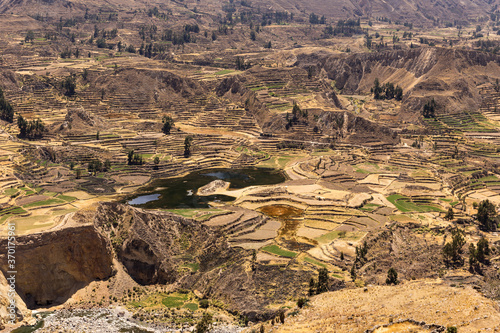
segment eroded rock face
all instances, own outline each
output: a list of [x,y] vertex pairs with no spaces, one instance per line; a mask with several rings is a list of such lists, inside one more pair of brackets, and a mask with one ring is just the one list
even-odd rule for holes
[[[71,296],[74,292],[92,281],[106,279],[112,275],[112,254],[109,244],[105,238],[100,235],[92,225],[85,225],[67,228],[51,232],[46,232],[24,236],[19,236],[17,240],[16,257],[16,269],[18,273],[16,277],[16,291],[24,300],[29,308],[38,306],[62,303]],[[5,275],[7,271],[7,261],[3,252],[0,256],[0,269]],[[7,239],[1,239],[0,244],[1,248],[6,248]]]
[[15,323],[24,320],[31,315],[24,302],[18,295],[14,295],[15,303],[15,308],[12,313],[15,317],[15,319],[11,317],[11,313],[9,307],[11,306],[10,299],[11,295],[9,295],[10,288],[9,283],[4,276],[0,273],[0,330],[5,329],[4,325],[14,319]]
[[[147,211],[115,203],[101,203],[97,210],[95,224],[103,234],[107,234],[113,245],[117,258],[126,268],[130,276],[140,284],[172,283],[184,275],[187,267],[192,264],[199,264],[200,268],[215,260],[218,265],[234,253],[220,233],[204,226],[196,221],[165,212]],[[212,258],[203,262],[198,259],[208,247],[210,249]]]

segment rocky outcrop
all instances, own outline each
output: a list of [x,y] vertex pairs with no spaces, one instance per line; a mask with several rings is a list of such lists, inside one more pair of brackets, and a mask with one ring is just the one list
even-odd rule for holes
[[[47,305],[62,303],[67,299],[77,290],[83,287],[92,281],[106,279],[112,275],[112,257],[111,250],[106,239],[96,231],[92,225],[70,227],[55,231],[51,231],[18,237],[16,249],[16,269],[18,273],[16,277],[16,291],[30,308]],[[0,269],[5,275],[8,270],[6,256],[3,252],[0,256]],[[7,239],[1,239],[0,245],[3,249],[7,247]]]
[[[16,294],[11,294],[12,290],[9,283],[5,277],[0,273],[0,330],[4,329],[5,324],[14,320],[14,322],[18,322],[30,318],[31,314],[23,300]],[[11,297],[14,297],[15,307],[11,301]]]
[[200,187],[197,192],[197,195],[209,195],[213,194],[219,190],[221,189],[224,190],[230,187],[230,183],[219,179],[217,179],[204,186]]
[[[202,225],[196,221],[178,216],[167,212],[147,211],[115,203],[101,203],[98,208],[94,219],[96,227],[109,237],[118,259],[125,267],[132,278],[140,284],[164,284],[173,283],[187,273],[185,268],[192,264],[199,265],[201,271],[210,269],[215,265],[219,265],[236,254],[236,250],[231,249],[223,236],[218,231]],[[204,259],[204,252],[209,250],[210,256]]]

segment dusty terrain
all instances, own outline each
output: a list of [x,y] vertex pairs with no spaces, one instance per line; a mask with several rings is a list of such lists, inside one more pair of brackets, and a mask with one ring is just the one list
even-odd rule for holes
[[[214,333],[259,330],[261,322],[266,332],[356,331],[377,332],[429,332],[455,326],[459,332],[499,330],[499,233],[480,226],[477,205],[488,199],[495,215],[500,202],[499,139],[500,45],[498,1],[308,1],[173,1],[169,2],[123,1],[0,1],[0,87],[2,91],[0,133],[0,246],[7,248],[9,227],[15,226],[18,312],[15,326],[47,323],[44,330],[89,331],[88,323],[97,322],[102,332],[123,329],[177,330],[194,328],[206,313],[213,315]],[[174,207],[127,204],[145,194],[168,203],[186,190],[189,198],[207,198],[203,206],[189,206],[189,199]],[[462,229],[464,242],[453,266],[442,254],[456,227]],[[470,265],[472,250],[484,236],[490,250],[475,268]],[[182,182],[210,171],[223,175],[185,190]],[[0,251],[1,289],[7,291],[8,254]],[[258,183],[268,168],[281,171],[284,181]],[[160,179],[178,180],[179,192],[153,185]],[[7,322],[6,298],[1,296],[0,326]],[[228,181],[223,174],[246,168],[251,171]],[[387,286],[390,269],[397,271],[397,285]],[[326,269],[326,277],[320,289],[320,276]],[[115,329],[102,318],[116,321]],[[28,122],[24,130],[19,115]],[[277,324],[284,312],[285,324]],[[253,185],[237,185],[247,180]]]

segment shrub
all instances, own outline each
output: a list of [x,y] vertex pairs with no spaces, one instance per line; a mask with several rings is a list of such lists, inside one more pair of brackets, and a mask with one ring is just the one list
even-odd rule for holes
[[388,271],[386,282],[386,284],[390,285],[391,284],[396,285],[399,283],[398,279],[398,275],[395,269],[391,267]]
[[199,301],[199,304],[200,308],[201,308],[205,309],[209,307],[209,303],[208,299],[203,299]]
[[195,332],[198,333],[204,333],[209,332],[210,329],[212,325],[212,315],[208,314],[210,313],[205,312],[203,315],[202,319],[200,320],[196,326],[196,328]]
[[305,298],[299,298],[299,300],[297,301],[297,305],[300,309],[301,308],[308,304],[309,299]]

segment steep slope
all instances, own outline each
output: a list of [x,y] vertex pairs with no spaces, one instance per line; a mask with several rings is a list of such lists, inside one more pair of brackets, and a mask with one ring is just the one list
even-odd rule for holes
[[[105,239],[82,217],[86,216],[86,212],[79,212],[75,218],[68,217],[64,229],[17,237],[16,258],[16,270],[23,273],[17,275],[16,282],[16,291],[30,308],[38,306],[64,302],[78,289],[97,279],[106,279],[112,275],[112,258],[110,249]],[[1,253],[0,257],[1,261],[0,269],[5,276],[8,269],[7,265],[6,254]],[[0,239],[0,244],[6,249],[7,239]]]
[[296,56],[296,65],[306,68],[310,66],[318,66],[326,71],[329,79],[335,80],[336,87],[346,94],[368,94],[376,78],[382,83],[391,82],[400,86],[404,89],[403,107],[399,115],[401,119],[414,120],[418,117],[423,106],[430,98],[435,98],[438,105],[438,112],[444,113],[468,110],[473,111],[477,110],[481,102],[481,98],[477,86],[487,82],[494,82],[496,78],[500,78],[500,57],[491,54],[455,49],[433,48],[423,48],[394,51],[345,55],[300,54]]
[[[436,20],[453,22],[454,20],[475,22],[476,17],[487,16],[497,8],[499,1],[477,0],[467,0],[463,1],[453,0],[448,1],[440,0],[436,1],[422,0],[377,0],[373,1],[361,0],[315,0],[306,2],[294,0],[276,0],[270,1],[256,0],[251,2],[250,7],[265,9],[272,11],[287,11],[296,15],[308,17],[309,13],[314,13],[334,19],[354,17],[384,17],[394,20],[404,20],[413,22],[417,24],[430,24]],[[173,1],[164,2],[160,1],[126,0],[94,0],[90,1],[74,0],[0,0],[0,13],[10,13],[35,15],[39,14],[57,17],[60,16],[81,15],[88,9],[92,11],[99,9],[105,12],[119,11],[117,12],[132,11],[157,6],[161,8],[181,9],[185,5],[181,2]],[[223,12],[224,3],[214,0],[210,0],[203,3],[195,3],[194,6],[200,7],[205,12],[215,15]]]

